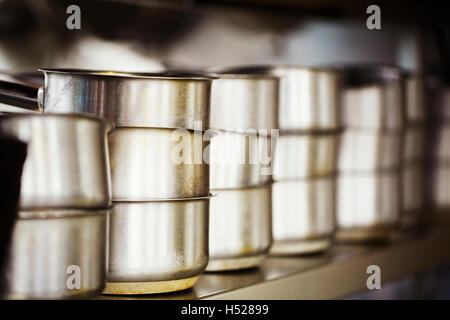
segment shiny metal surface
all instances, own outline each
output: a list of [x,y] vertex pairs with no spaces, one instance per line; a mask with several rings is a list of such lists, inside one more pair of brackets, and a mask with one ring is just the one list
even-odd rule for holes
[[271,138],[267,137],[258,136],[254,134],[244,134],[228,132],[219,132],[211,138],[210,147],[210,188],[215,189],[240,188],[260,185],[269,183],[272,179],[271,170],[272,163],[271,158],[272,157]]
[[108,122],[94,116],[62,115],[16,115],[0,117],[0,132],[28,143],[28,153],[23,170],[20,203],[21,209],[42,208],[48,209],[53,208],[108,208],[111,204],[111,193],[108,148],[106,135],[112,128]]
[[274,182],[272,189],[272,200],[273,206],[272,219],[274,244],[271,250],[271,254],[301,254],[324,251],[331,245],[331,239],[335,230],[335,177],[330,177],[314,178],[295,181]]
[[424,186],[425,170],[422,163],[415,164],[402,166],[402,201],[403,203],[402,208],[403,212],[401,216],[401,226],[407,228],[416,226],[419,222],[420,216],[424,208],[425,194]]
[[341,121],[339,115],[340,93],[340,77],[339,73],[331,69],[322,69],[297,66],[271,66],[253,66],[230,68],[222,71],[247,74],[258,74],[265,73],[277,76],[280,80],[279,129],[284,130],[304,131],[307,130],[324,130],[337,129],[341,127]]
[[417,126],[409,126],[405,127],[403,135],[403,163],[410,164],[418,163],[423,161],[425,157],[425,146],[426,132],[424,126],[419,125]]
[[338,160],[337,169],[341,172],[353,172],[372,171],[380,169],[390,169],[397,168],[401,165],[402,153],[402,136],[401,132],[380,132],[352,129],[347,129],[340,135],[340,145],[338,153]]
[[450,166],[436,165],[430,169],[428,184],[428,203],[433,211],[446,214],[450,213]]
[[332,175],[336,172],[336,166],[339,132],[334,133],[320,134],[289,134],[280,136],[275,147],[274,172],[273,177],[276,181],[314,177],[322,177]]
[[204,131],[209,128],[209,115],[211,79],[181,75],[161,74],[148,74],[63,69],[59,70],[43,69],[45,76],[45,82],[43,96],[44,113],[92,113],[112,120],[118,126],[180,128],[195,129],[194,122],[200,120]]
[[337,181],[337,212],[338,238],[344,240],[371,240],[375,238],[384,238],[389,236],[391,232],[399,222],[402,202],[401,195],[401,179],[400,174],[395,170],[390,171],[381,171],[369,173],[357,174],[339,174]]
[[210,127],[214,129],[234,131],[240,132],[249,129],[257,130],[262,129],[270,130],[278,128],[278,101],[279,97],[278,78],[267,75],[249,75],[227,74],[213,74],[219,78],[213,81],[211,91],[211,122]]
[[[109,231],[109,256],[108,283],[104,292],[110,294],[126,294],[168,292],[174,290],[174,281],[190,279],[199,275],[204,271],[208,262],[208,238],[209,198],[200,198],[196,199],[168,201],[142,202],[116,202],[110,218]],[[180,288],[175,286],[175,290],[186,289],[188,287]],[[187,285],[194,286],[194,280]],[[165,282],[163,286],[158,285],[163,281]]]
[[394,67],[374,66],[376,67],[351,67],[343,71],[344,77],[344,85],[342,105],[342,120],[345,127],[364,129],[381,130],[402,130],[405,120],[405,105],[403,79],[400,70]]
[[182,130],[155,128],[117,128],[110,135],[108,139],[109,144],[111,167],[112,190],[113,201],[146,201],[158,199],[175,199],[208,196],[209,192],[209,165],[205,162],[203,157],[206,146],[209,145],[209,141],[203,141],[204,137],[201,132]]
[[[24,214],[30,218],[17,220],[14,230],[7,275],[8,279],[7,299],[64,299],[87,298],[95,296],[102,291],[106,280],[106,260],[107,222],[108,210],[89,211],[55,210],[51,211],[28,212]],[[67,284],[76,284],[74,278],[78,273],[81,287],[72,289]],[[79,274],[75,268],[70,266],[79,266]]]
[[219,271],[243,269],[258,266],[267,255],[272,242],[271,223],[271,185],[266,185],[252,188],[214,191],[215,196],[211,198],[210,209],[209,242],[209,248],[210,260],[206,271]]

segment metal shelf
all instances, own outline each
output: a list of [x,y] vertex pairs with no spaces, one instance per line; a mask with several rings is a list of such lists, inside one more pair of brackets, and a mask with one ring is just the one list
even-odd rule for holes
[[346,245],[336,245],[327,254],[298,257],[269,257],[260,268],[245,271],[222,273],[209,273],[202,275],[194,288],[183,292],[161,295],[133,296],[101,296],[100,299],[222,299],[333,299],[347,296],[365,289],[368,276],[366,272],[367,266],[374,264],[380,266],[382,283],[401,278],[445,265],[450,263],[450,228],[446,227],[434,228],[419,236],[413,237],[400,237],[385,245],[356,246]]

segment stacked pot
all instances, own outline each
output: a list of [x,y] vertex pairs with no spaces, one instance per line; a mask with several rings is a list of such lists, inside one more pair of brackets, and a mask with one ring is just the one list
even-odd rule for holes
[[10,299],[45,299],[86,298],[98,294],[103,290],[106,279],[107,220],[111,204],[111,194],[108,150],[106,134],[113,128],[110,122],[93,116],[65,115],[12,115],[0,117],[0,134],[27,143],[27,154],[22,173],[18,218],[14,227],[7,269],[7,282],[6,297]]
[[223,271],[249,268],[258,266],[268,254],[272,242],[271,219],[272,146],[278,132],[277,127],[278,91],[278,79],[274,76],[221,73],[213,75],[217,78],[213,81],[211,97],[211,127],[217,133],[211,138],[210,152],[211,160],[210,169],[212,197],[210,208],[209,251],[211,257],[206,271]]
[[385,239],[389,236],[399,222],[402,205],[401,184],[402,142],[404,119],[404,101],[402,77],[400,70],[394,67],[382,66],[368,66],[366,67],[351,67],[343,70],[344,82],[342,109],[342,116],[344,127],[344,131],[342,135],[338,160],[337,224],[339,229],[338,238],[347,241],[366,241]]
[[402,186],[402,208],[403,212],[401,216],[400,227],[405,230],[415,230],[419,226],[422,216],[424,206],[425,196],[424,184],[425,182],[425,143],[426,131],[425,100],[424,77],[420,74],[407,74],[405,77],[406,95],[405,108],[405,127],[403,137],[403,145]]
[[279,120],[280,136],[275,146],[272,194],[272,230],[274,242],[270,254],[304,254],[323,251],[329,247],[335,230],[335,180],[337,144],[340,126],[339,112],[340,78],[338,73],[332,70],[289,66],[258,66],[238,68],[234,71],[253,73],[264,73],[278,76],[280,83]]
[[[208,259],[209,164],[202,158],[209,142],[202,132],[209,127],[210,78],[170,74],[145,74],[79,70],[46,70],[44,87],[40,89],[39,97],[44,113],[91,113],[111,120],[117,126],[108,139],[110,157],[113,207],[109,221],[109,236],[107,282],[104,294],[140,294],[176,291],[192,287],[207,265]],[[90,163],[80,162],[79,168],[89,167]]]
[[429,139],[430,143],[427,150],[429,161],[428,173],[427,190],[428,205],[432,211],[435,219],[446,222],[450,221],[449,215],[450,211],[450,87],[446,80],[431,77],[429,83],[431,98],[430,134]]

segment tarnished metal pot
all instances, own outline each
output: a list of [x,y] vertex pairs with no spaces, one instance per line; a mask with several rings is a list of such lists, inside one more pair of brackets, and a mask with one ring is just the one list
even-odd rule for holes
[[140,202],[116,202],[110,218],[109,229],[109,261],[107,283],[104,294],[142,294],[168,292],[182,290],[192,287],[205,269],[208,262],[208,239],[209,197],[203,198],[168,201]]
[[118,128],[109,135],[109,145],[111,166],[112,192],[114,201],[146,201],[164,199],[176,199],[209,196],[209,159],[204,159],[204,152],[209,143],[209,138],[204,138],[202,131],[194,131],[177,129],[147,128]]

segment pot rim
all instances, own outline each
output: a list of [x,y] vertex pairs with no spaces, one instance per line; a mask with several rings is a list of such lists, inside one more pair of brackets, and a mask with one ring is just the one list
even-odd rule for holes
[[45,74],[49,73],[70,75],[89,76],[93,76],[105,78],[117,78],[132,79],[155,80],[167,80],[178,81],[182,80],[191,81],[210,81],[215,78],[205,75],[186,72],[134,72],[120,71],[102,70],[82,69],[60,68],[40,68],[37,70],[44,72]]

